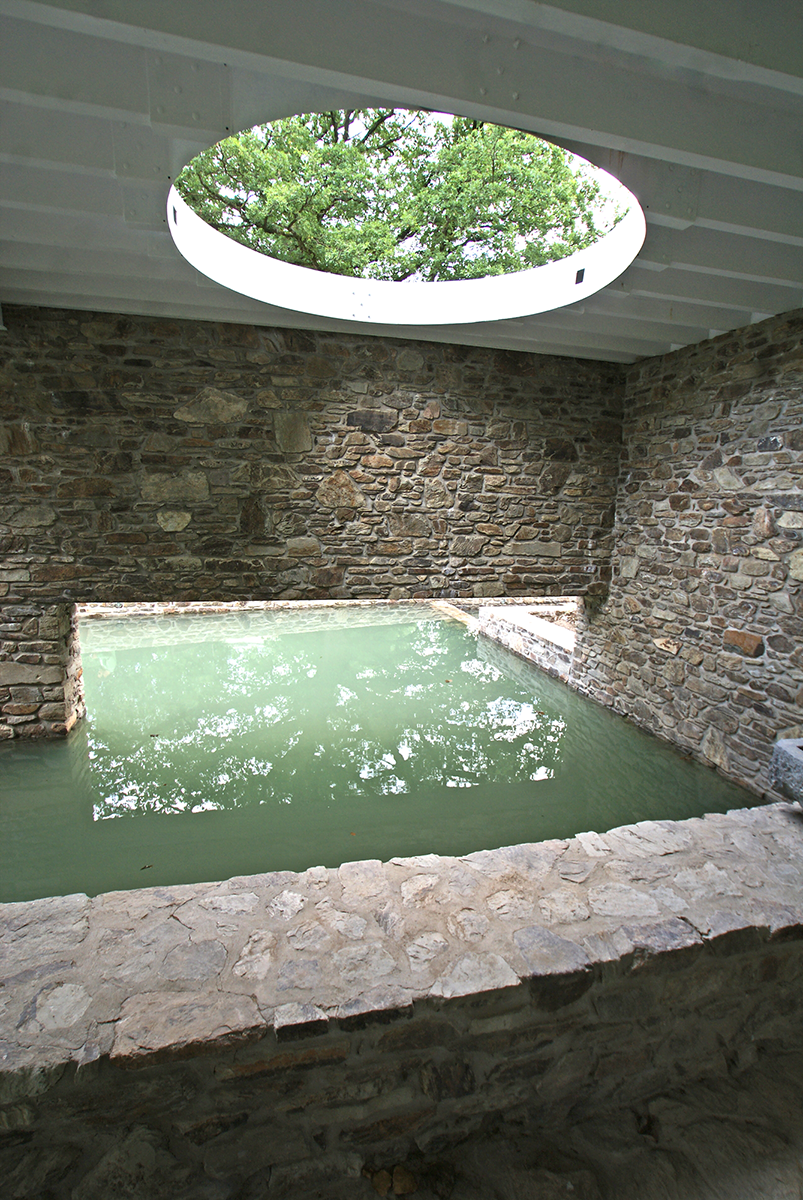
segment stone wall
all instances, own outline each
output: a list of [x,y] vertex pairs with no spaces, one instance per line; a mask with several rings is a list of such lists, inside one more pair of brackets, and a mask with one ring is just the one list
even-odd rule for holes
[[[803,1000],[800,815],[788,804],[682,822],[646,822],[610,832],[448,859],[432,856],[234,879],[224,883],[50,899],[0,906],[0,947],[5,965],[0,1008],[0,1168],[8,1200],[49,1195],[91,1200],[122,1196],[162,1200],[374,1195],[359,1171],[374,1173],[417,1156],[419,1176],[468,1136],[521,1119],[560,1144],[562,1127],[624,1108],[658,1139],[654,1114],[697,1079],[713,1088],[787,1040]],[[571,1177],[558,1187],[517,1191],[515,1195],[566,1196]]]
[[[761,792],[774,739],[803,732],[803,598],[803,317],[793,313],[629,368],[546,357],[367,338],[12,308],[0,350],[0,615],[8,631],[21,605],[40,615],[58,601],[205,600],[518,596],[576,594],[600,600],[615,569],[608,605],[582,625],[571,670],[572,684]],[[47,731],[46,718],[16,708],[5,732]],[[6,636],[0,660],[27,655]],[[0,691],[3,708],[35,703]],[[616,492],[624,404],[626,450]]]
[[0,741],[15,737],[51,737],[65,734],[84,713],[82,677],[75,611],[63,605],[40,606],[20,604],[0,606]]
[[620,367],[533,355],[362,337],[5,307],[6,333],[0,344],[0,602],[165,600],[457,596],[583,592],[603,588],[608,577],[620,440],[623,375]]
[[771,745],[778,736],[803,736],[803,316],[798,312],[632,367],[628,374],[623,466],[618,492],[613,584],[604,610],[581,630],[575,657],[573,684],[758,790],[766,788]]

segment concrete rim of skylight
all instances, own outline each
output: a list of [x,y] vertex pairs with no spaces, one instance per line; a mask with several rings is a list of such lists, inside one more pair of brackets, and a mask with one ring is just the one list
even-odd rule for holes
[[172,186],[167,199],[167,224],[177,250],[199,272],[228,289],[274,307],[327,318],[391,326],[451,326],[505,320],[554,310],[583,301],[615,280],[638,255],[646,235],[645,216],[635,196],[609,173],[595,167],[628,211],[618,224],[596,243],[561,260],[530,269],[507,274],[463,280],[433,282],[376,280],[336,275],[280,261],[240,244],[202,221]]

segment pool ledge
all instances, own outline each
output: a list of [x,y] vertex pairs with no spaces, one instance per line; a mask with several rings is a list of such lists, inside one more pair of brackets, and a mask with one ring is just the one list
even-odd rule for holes
[[479,609],[476,625],[478,632],[564,682],[571,680],[576,640],[576,629],[563,626],[555,618],[571,604],[570,610],[576,619],[579,607],[576,598],[554,601],[544,600],[526,605],[501,607],[490,605]]
[[270,1044],[350,1025],[369,1016],[412,1011],[412,1006],[533,985],[548,987],[609,964],[692,950],[749,932],[762,938],[802,936],[803,821],[794,804],[778,803],[690,820],[647,822],[567,840],[521,845],[454,858],[429,856],[236,878],[225,882],[46,899],[0,906],[0,938],[4,975],[0,992],[0,1103],[13,1103],[45,1086],[42,1073],[103,1058],[127,1068],[229,1048],[233,1067],[255,1042],[263,1058]]

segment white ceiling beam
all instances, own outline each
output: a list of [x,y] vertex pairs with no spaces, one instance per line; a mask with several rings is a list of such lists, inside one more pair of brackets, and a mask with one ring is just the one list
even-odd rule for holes
[[771,284],[708,273],[701,270],[690,271],[681,267],[672,267],[659,273],[648,269],[637,259],[618,281],[628,288],[633,296],[647,296],[680,301],[689,299],[695,302],[715,306],[733,306],[748,311],[782,312],[797,308],[803,301],[803,283],[789,285],[776,283]]
[[147,53],[143,49],[28,22],[0,15],[0,79],[6,92],[51,105],[68,105],[75,112],[103,110],[105,114],[119,116],[137,113],[145,120],[148,115]]
[[83,171],[89,171],[113,173],[115,164],[112,122],[108,120],[62,111],[28,107],[23,103],[5,100],[0,108],[0,159],[13,162],[54,163],[66,166],[74,165]]
[[[758,5],[754,0],[707,0],[704,6],[693,0],[676,0],[661,4],[646,3],[642,0],[556,0],[551,4],[535,3],[531,0],[448,0],[452,4],[489,17],[496,15],[566,37],[586,40],[603,50],[631,53],[660,62],[674,61],[683,67],[731,79],[792,90],[795,86],[803,95],[803,13],[797,0],[773,0],[772,5]],[[418,0],[418,4],[430,4],[432,0]]]
[[639,258],[640,262],[702,270],[711,273],[769,283],[779,282],[792,286],[803,279],[803,247],[787,245],[715,230],[705,230],[695,226],[682,231],[648,224],[647,236]]
[[[727,90],[727,80],[714,87],[709,76],[665,63],[656,71],[653,64],[633,55],[627,65],[601,56],[589,64],[587,46],[563,53],[535,44],[527,26],[490,20],[485,33],[480,26],[455,28],[452,9],[437,5],[413,18],[403,9],[361,0],[304,0],[272,0],[271,4],[223,6],[208,0],[193,6],[191,38],[187,38],[187,7],[156,0],[138,0],[133,8],[114,0],[62,0],[61,5],[36,5],[37,11],[79,13],[96,31],[141,38],[143,28],[175,54],[196,54],[204,45],[216,63],[292,72],[314,84],[379,91],[400,103],[444,104],[508,123],[522,123],[549,136],[570,137],[693,166],[710,167],[735,176],[803,189],[803,149],[799,136],[803,109],[788,96],[782,105],[771,89]],[[232,113],[232,122],[250,124],[255,115]]]

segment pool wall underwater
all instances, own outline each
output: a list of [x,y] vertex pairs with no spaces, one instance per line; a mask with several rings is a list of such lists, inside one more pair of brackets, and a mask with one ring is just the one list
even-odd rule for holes
[[[588,600],[572,665],[572,685],[761,793],[775,738],[803,736],[803,494],[803,317],[793,312],[632,367],[403,341],[4,306],[0,416],[0,737],[61,735],[82,711],[73,605],[94,600],[235,600],[584,595]],[[429,1153],[495,1117],[530,1111],[545,1123],[623,1103],[649,1117],[649,1101],[683,1079],[738,1073],[762,1047],[780,1044],[801,1003],[798,815],[786,804],[709,818],[452,860],[419,860],[177,889],[36,901],[0,909],[5,954],[2,1011],[2,1171],[19,1197],[66,1180],[83,1197],[108,1195],[115,1179],[152,1198],[167,1179],[174,1195],[232,1194],[249,1175],[290,1196],[303,1168],[330,1177],[419,1148]]]

